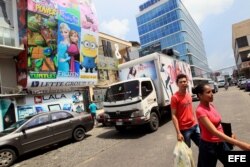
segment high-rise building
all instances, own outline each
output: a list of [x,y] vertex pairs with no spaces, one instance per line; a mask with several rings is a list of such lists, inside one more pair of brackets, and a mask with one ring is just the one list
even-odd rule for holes
[[[201,76],[205,77],[210,72],[205,51],[201,32],[197,25],[192,18],[187,10],[183,4],[181,0],[150,0],[139,6],[140,11],[136,18],[141,46],[141,54],[146,53],[150,51],[155,48],[157,51],[165,49],[172,48],[178,52],[179,59],[191,64],[192,74],[194,76]],[[160,47],[153,47],[155,46],[159,46],[160,43]]]
[[248,19],[232,25],[232,45],[234,52],[235,61],[237,65],[238,70],[241,76],[242,75],[243,75],[249,78],[250,76],[250,19]]

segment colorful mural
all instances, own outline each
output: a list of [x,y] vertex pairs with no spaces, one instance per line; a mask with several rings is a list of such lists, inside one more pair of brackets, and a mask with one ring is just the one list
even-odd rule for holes
[[17,110],[18,120],[22,119],[28,116],[34,115],[41,112],[47,112],[55,110],[65,110],[73,112],[83,112],[84,110],[83,94],[81,92],[77,91],[75,92],[67,93],[49,94],[33,96],[29,96],[25,97],[26,99],[26,105],[19,105],[17,106]]
[[[27,88],[40,87],[43,83],[43,87],[49,86],[51,82],[57,82],[66,87],[72,85],[72,84],[83,86],[93,85],[97,83],[97,75],[98,35],[98,27],[96,13],[94,6],[91,0],[31,0],[23,1],[17,0],[18,12],[23,14],[19,19],[19,28],[20,39],[26,50],[20,54],[23,59],[18,68],[17,72],[20,79],[26,78],[27,83],[21,84],[24,88],[27,84]],[[69,81],[73,83],[71,84],[62,84]],[[61,86],[57,85],[58,89]],[[23,13],[27,13],[27,19],[26,15]]]

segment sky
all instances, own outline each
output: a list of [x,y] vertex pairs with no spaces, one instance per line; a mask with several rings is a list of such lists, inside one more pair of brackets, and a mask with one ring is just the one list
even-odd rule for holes
[[[250,18],[250,0],[182,0],[182,1],[201,30],[206,53],[208,60],[209,67],[213,70],[217,70],[232,66],[236,65],[235,64],[232,47],[232,24],[237,23]],[[136,41],[140,42],[137,27],[136,21],[136,17],[139,13],[139,6],[148,0],[92,0],[95,6],[98,18],[100,31],[128,41]]]

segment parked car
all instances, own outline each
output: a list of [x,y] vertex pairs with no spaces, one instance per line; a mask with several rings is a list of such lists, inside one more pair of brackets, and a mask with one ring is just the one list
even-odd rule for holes
[[84,113],[76,113],[65,111],[51,111],[53,112],[48,112],[29,117],[19,121],[13,124],[8,128],[1,132],[0,133],[0,166],[5,166],[7,167],[14,163],[17,157],[28,152],[65,140],[72,138],[76,141],[80,141],[84,139],[85,133],[93,129],[94,123],[92,118],[90,114]]
[[218,91],[218,84],[212,80],[209,80],[208,83],[211,88],[213,93],[219,92]]
[[96,117],[97,122],[103,124],[101,125],[106,126],[105,122],[105,118],[104,120],[105,116],[104,112],[100,112],[102,113],[98,113]]
[[246,91],[250,91],[250,79],[247,79],[245,85],[245,89]]
[[218,86],[219,88],[224,87],[225,83],[225,80],[219,80],[218,82]]
[[242,77],[241,76],[238,80],[237,85],[240,89],[241,83],[242,80],[246,80],[246,78]]
[[246,79],[240,81],[240,85],[239,88],[241,89],[245,89]]

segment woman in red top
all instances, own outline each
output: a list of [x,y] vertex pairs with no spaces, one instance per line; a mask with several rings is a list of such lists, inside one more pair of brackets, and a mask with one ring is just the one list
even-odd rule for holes
[[196,87],[193,92],[199,97],[200,103],[197,108],[196,113],[197,118],[200,126],[201,132],[201,138],[199,148],[198,167],[216,167],[217,160],[220,160],[223,164],[227,161],[227,157],[223,156],[225,153],[225,151],[229,151],[229,149],[225,142],[227,142],[237,146],[243,150],[250,150],[250,144],[237,140],[233,137],[231,138],[224,134],[223,129],[221,123],[221,117],[215,108],[211,103],[213,100],[213,95],[212,90],[209,85],[205,84],[201,84]]

